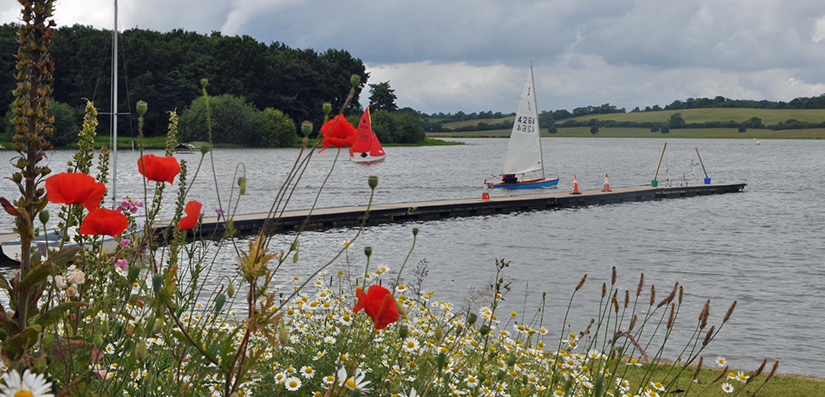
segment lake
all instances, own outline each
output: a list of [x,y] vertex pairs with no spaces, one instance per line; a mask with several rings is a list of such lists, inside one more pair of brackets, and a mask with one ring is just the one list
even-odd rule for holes
[[[423,288],[435,292],[434,298],[460,305],[472,287],[481,288],[490,283],[497,257],[512,261],[505,275],[512,279],[512,288],[500,310],[533,316],[543,291],[549,297],[543,324],[558,333],[571,291],[585,272],[589,280],[578,294],[569,322],[573,331],[581,330],[596,312],[601,284],[610,281],[611,267],[618,267],[618,288],[635,291],[641,271],[646,275],[646,291],[655,284],[660,301],[678,280],[685,289],[685,302],[676,327],[692,330],[705,299],[712,299],[710,324],[719,324],[732,300],[739,300],[733,318],[703,354],[708,360],[724,354],[733,367],[753,370],[764,357],[781,360],[780,372],[825,377],[825,300],[819,295],[825,282],[825,178],[823,174],[825,140],[740,140],[581,138],[542,140],[546,174],[561,177],[559,190],[570,190],[574,173],[582,190],[602,188],[605,173],[609,173],[611,187],[650,185],[664,144],[668,143],[657,180],[661,185],[700,182],[705,177],[694,148],[698,148],[708,173],[714,182],[747,182],[744,193],[545,211],[537,211],[369,227],[348,249],[352,268],[363,267],[363,246],[373,246],[372,267],[384,265],[397,272],[412,244],[412,228],[420,230],[403,278],[413,280],[412,269],[423,262],[428,266]],[[374,202],[383,203],[481,197],[484,179],[497,179],[507,142],[503,139],[469,139],[463,146],[389,147],[385,163],[360,166],[339,158],[318,200],[318,207],[368,204],[367,176],[379,176]],[[298,149],[217,149],[214,156],[221,206],[229,212],[235,204],[237,188],[229,205],[231,181],[240,163],[247,174],[247,193],[237,205],[237,213],[266,212],[298,154]],[[287,286],[292,276],[307,277],[356,235],[353,228],[301,234],[301,261],[282,269],[280,280]],[[309,209],[336,155],[334,150],[315,155],[289,205],[288,209]],[[143,197],[140,175],[136,171],[137,152],[119,152],[118,196]],[[214,179],[202,169],[189,195],[204,203],[204,213],[211,217],[218,205]],[[72,152],[50,152],[49,163],[54,172],[62,171]],[[0,153],[0,173],[10,176],[12,152]],[[6,178],[0,182],[1,196],[14,197],[17,189]],[[285,249],[295,236],[276,236],[272,249]],[[230,273],[236,253],[225,252],[218,259]],[[164,216],[169,216],[176,189],[166,189]],[[177,155],[188,162],[191,179],[200,154]],[[10,216],[1,215],[0,233],[11,233]],[[347,267],[341,259],[329,267],[333,271]],[[534,193],[492,191],[491,195]]]

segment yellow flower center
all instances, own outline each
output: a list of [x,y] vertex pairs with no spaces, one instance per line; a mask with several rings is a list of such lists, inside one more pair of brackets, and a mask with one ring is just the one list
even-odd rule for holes
[[298,386],[297,382],[294,380],[293,380],[289,382],[289,387],[294,388]]
[[346,382],[346,386],[351,389],[354,389],[355,387],[355,383],[352,379],[348,379]]
[[18,390],[14,395],[14,397],[33,397],[33,395],[30,391],[26,390]]

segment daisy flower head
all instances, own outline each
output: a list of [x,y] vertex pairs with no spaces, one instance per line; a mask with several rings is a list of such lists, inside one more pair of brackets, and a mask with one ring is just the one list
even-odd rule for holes
[[665,391],[664,387],[663,386],[660,382],[651,382],[649,383],[653,386],[652,387],[660,391]]
[[465,380],[467,384],[468,387],[473,388],[477,386],[478,386],[479,382],[478,378],[475,377],[475,376],[469,375]]
[[302,376],[307,379],[310,379],[314,377],[315,373],[314,369],[311,367],[307,366],[303,366],[300,371],[301,376]]
[[285,382],[284,381],[288,378],[287,377],[286,373],[282,372],[277,373],[274,378],[276,384],[280,384]]
[[0,384],[0,391],[3,397],[18,397],[22,396],[43,397],[53,397],[53,394],[48,393],[51,389],[51,385],[42,374],[34,374],[25,369],[22,376],[17,370],[13,370],[2,375],[3,384]]
[[417,351],[419,346],[419,344],[418,340],[412,337],[408,337],[404,342],[403,347],[404,350],[408,352],[413,353]]
[[746,375],[743,373],[745,372],[739,371],[736,376],[736,380],[738,380],[743,384],[747,382],[749,378],[750,377]]
[[355,376],[351,377],[348,377],[346,369],[342,366],[338,371],[337,375],[339,383],[339,386],[344,386],[350,390],[364,392],[370,390],[366,387],[371,381],[365,381],[366,374],[358,368],[355,372]]
[[734,387],[729,383],[723,383],[721,386],[722,390],[726,393],[729,394],[733,392],[734,391]]
[[297,391],[302,385],[302,381],[297,377],[290,377],[284,380],[284,384],[287,390],[292,391]]
[[721,356],[717,356],[716,361],[716,363],[717,367],[722,368],[726,366],[727,362],[725,357]]

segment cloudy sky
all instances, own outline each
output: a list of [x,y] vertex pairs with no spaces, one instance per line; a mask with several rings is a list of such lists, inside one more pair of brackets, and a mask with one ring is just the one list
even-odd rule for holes
[[[327,0],[119,0],[120,26],[165,31],[177,28],[204,33],[219,31],[227,35],[249,35],[267,44],[277,40],[295,48],[345,49],[366,63],[372,83],[389,80],[398,97],[397,105],[427,112],[515,111],[527,68],[533,64],[540,110],[568,108],[607,103],[626,108],[665,105],[679,98],[723,96],[738,99],[790,100],[802,96],[815,96],[825,93],[825,2],[753,0],[518,0],[502,1],[480,0]],[[57,25],[85,24],[101,28],[112,28],[112,0],[57,0]],[[1,0],[0,23],[16,21],[19,13],[16,0]]]

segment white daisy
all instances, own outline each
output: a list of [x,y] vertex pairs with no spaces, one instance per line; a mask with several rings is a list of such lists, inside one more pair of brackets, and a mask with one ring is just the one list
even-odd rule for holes
[[417,351],[419,346],[419,343],[417,339],[410,337],[409,337],[404,341],[403,348],[404,350],[408,352],[413,353]]
[[364,381],[366,374],[358,368],[355,372],[355,376],[351,377],[348,377],[346,369],[343,367],[341,367],[338,372],[337,376],[339,384],[339,386],[344,386],[351,390],[357,390],[355,391],[365,392],[369,390],[366,386],[372,381]]
[[471,375],[465,379],[468,387],[473,388],[477,386],[478,386],[479,382],[477,378]]
[[314,369],[311,367],[307,366],[303,366],[300,371],[301,375],[302,376],[307,379],[310,379],[314,377],[315,373]]
[[296,391],[301,388],[302,383],[299,377],[288,377],[284,382],[284,384],[287,390],[292,391]]
[[726,393],[730,394],[731,393],[734,391],[734,387],[729,383],[723,383],[721,386],[723,391]]
[[716,363],[717,367],[722,368],[726,366],[727,362],[725,357],[721,356],[717,356],[716,361]]
[[2,393],[2,397],[29,396],[36,397],[53,397],[53,394],[48,393],[51,389],[51,382],[48,382],[44,376],[40,374],[34,374],[25,369],[22,377],[17,370],[13,370],[2,375],[4,384],[0,385],[0,393]]

